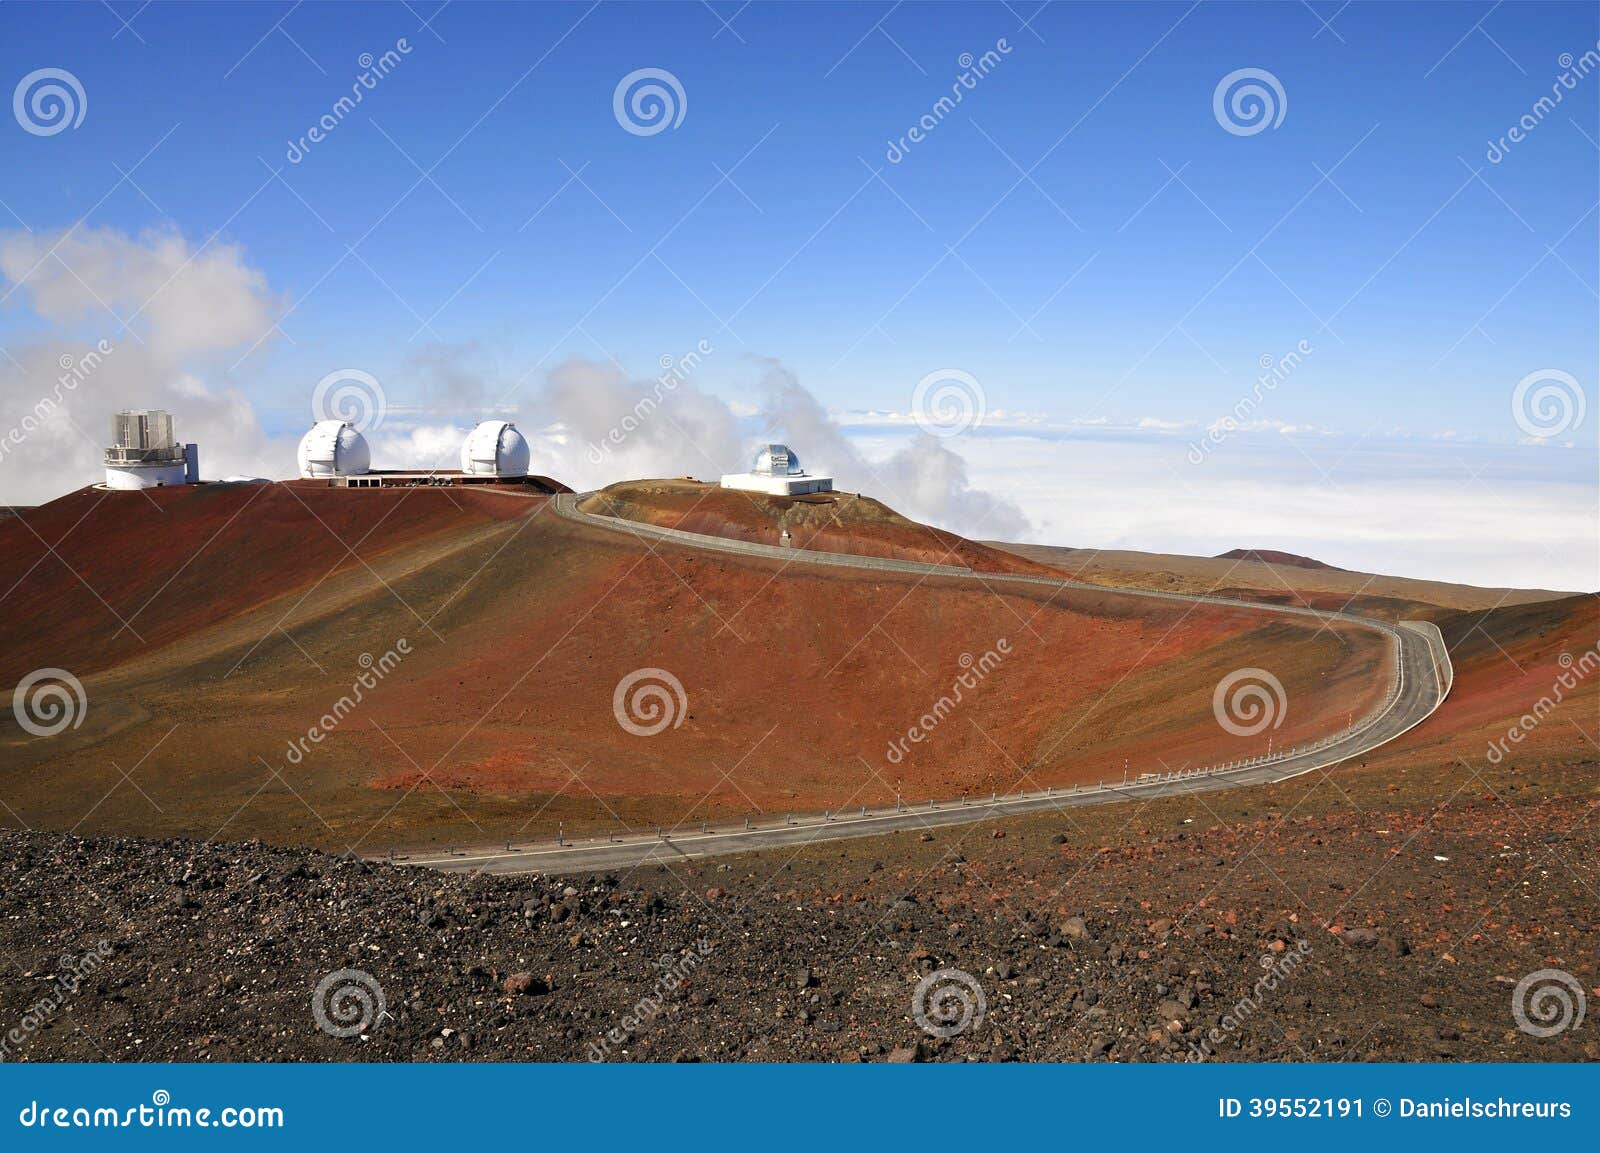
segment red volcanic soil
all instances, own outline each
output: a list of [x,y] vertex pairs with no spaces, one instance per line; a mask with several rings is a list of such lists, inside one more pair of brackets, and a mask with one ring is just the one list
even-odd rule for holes
[[1374,763],[1414,763],[1447,759],[1475,772],[1500,761],[1567,764],[1595,756],[1600,738],[1600,596],[1586,594],[1550,601],[1451,614],[1439,621],[1456,672],[1453,691],[1432,722],[1380,752]]
[[181,486],[128,493],[86,488],[0,521],[0,612],[6,617],[0,654],[0,682],[10,683],[41,665],[67,667],[80,677],[152,650],[347,569],[445,532],[459,533],[527,513],[526,500],[476,489],[364,489],[357,500],[318,481],[274,484]]
[[1249,560],[1268,564],[1310,569],[1318,569],[1338,571],[1335,567],[1309,557],[1280,551],[1238,548],[1218,555],[1215,559],[1230,560]]
[[[543,499],[468,490],[332,489],[297,485],[160,492],[161,512],[136,493],[116,506],[79,493],[42,511],[59,551],[155,644],[172,638],[156,655],[106,666],[138,645],[96,650],[116,620],[87,590],[71,591],[46,559],[10,592],[29,612],[0,620],[0,650],[81,672],[90,702],[82,728],[31,741],[0,719],[0,783],[14,812],[35,827],[190,836],[245,836],[343,849],[495,839],[550,830],[616,829],[808,809],[1071,783],[1247,755],[1266,745],[1223,733],[1212,714],[1212,687],[1235,668],[1266,666],[1284,683],[1289,703],[1279,743],[1323,733],[1370,707],[1386,689],[1384,642],[1374,633],[1275,620],[1250,610],[1135,599],[1118,594],[819,568],[656,545],[556,518]],[[613,700],[620,681],[641,670],[667,687],[675,724],[650,737],[620,724]],[[176,544],[158,572],[137,574],[139,549],[162,531]],[[73,512],[101,526],[71,553]]]
[[1051,567],[908,519],[874,499],[850,493],[835,492],[786,497],[724,489],[719,486],[687,480],[650,480],[617,483],[592,495],[583,505],[584,511],[708,535],[772,545],[784,544],[782,533],[788,531],[790,544],[797,548],[892,558],[993,572],[1050,573]]

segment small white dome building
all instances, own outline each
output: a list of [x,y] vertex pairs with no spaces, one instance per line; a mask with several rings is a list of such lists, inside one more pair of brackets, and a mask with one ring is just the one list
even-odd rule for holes
[[370,469],[370,449],[364,436],[349,421],[330,419],[317,422],[303,437],[298,448],[299,474],[305,478],[325,478],[367,474]]
[[832,491],[833,487],[832,477],[808,474],[803,470],[798,455],[784,444],[766,444],[759,447],[749,473],[724,475],[720,483],[723,488],[790,496]]
[[528,475],[531,458],[530,447],[526,439],[512,423],[501,420],[482,421],[466,438],[461,449],[461,473],[468,477],[501,478],[518,478]]

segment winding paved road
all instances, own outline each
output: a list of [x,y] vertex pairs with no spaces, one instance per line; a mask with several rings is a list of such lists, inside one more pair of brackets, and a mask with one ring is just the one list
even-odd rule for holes
[[1383,707],[1352,730],[1331,735],[1311,746],[1228,766],[1141,778],[1135,782],[1002,795],[989,801],[954,800],[894,808],[858,809],[742,827],[636,836],[559,845],[546,842],[397,858],[407,863],[455,871],[577,873],[629,868],[652,861],[705,857],[967,823],[1000,816],[1209,791],[1285,780],[1367,754],[1415,727],[1434,712],[1450,692],[1454,673],[1439,629],[1429,622],[1403,621],[1394,624],[1349,613],[1148,590],[1123,589],[1040,575],[981,573],[961,567],[781,547],[725,539],[587,513],[578,508],[586,493],[555,496],[555,512],[568,520],[634,537],[648,546],[663,543],[784,562],[964,579],[989,584],[1029,584],[1226,607],[1343,622],[1380,631],[1395,643],[1397,684]]

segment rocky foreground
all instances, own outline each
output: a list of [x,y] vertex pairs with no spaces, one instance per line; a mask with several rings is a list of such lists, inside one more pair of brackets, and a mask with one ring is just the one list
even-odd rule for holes
[[[472,877],[247,844],[119,840],[0,832],[0,1055],[9,1060],[1531,1060],[1600,1060],[1600,890],[1595,762],[1536,770],[1406,772],[1398,782],[1358,773],[1255,790],[908,834],[803,850],[645,868],[625,877]],[[1540,969],[1564,973],[1589,1002],[1587,1018],[1542,1038],[1521,1027],[1512,1005],[1519,982]],[[1537,1029],[1559,1022],[1559,997],[1524,987],[1521,1016]]]

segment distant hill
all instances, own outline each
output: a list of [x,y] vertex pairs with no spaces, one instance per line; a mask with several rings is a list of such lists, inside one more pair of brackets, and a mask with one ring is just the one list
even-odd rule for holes
[[1275,550],[1260,550],[1239,548],[1218,555],[1215,559],[1254,561],[1270,564],[1320,570],[1345,571],[1315,559]]

